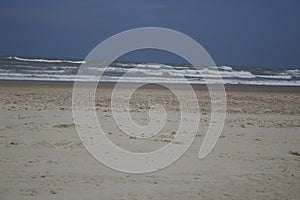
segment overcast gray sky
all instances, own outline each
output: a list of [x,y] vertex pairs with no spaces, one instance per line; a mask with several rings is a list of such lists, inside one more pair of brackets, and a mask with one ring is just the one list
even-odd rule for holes
[[[300,28],[299,24],[300,14],[300,1],[296,0],[209,0],[205,1],[197,0],[177,1],[149,0],[87,0],[83,1],[75,0],[28,0],[24,1],[8,0],[1,0],[0,5],[0,55],[12,55],[38,57],[83,58],[99,43],[109,37],[122,31],[133,28],[149,26],[155,26],[169,28],[185,33],[203,45],[217,64],[252,66],[289,66],[300,67]],[[176,57],[169,54],[149,51],[142,51],[139,53],[131,54],[123,58],[128,60],[160,62],[181,62]]]

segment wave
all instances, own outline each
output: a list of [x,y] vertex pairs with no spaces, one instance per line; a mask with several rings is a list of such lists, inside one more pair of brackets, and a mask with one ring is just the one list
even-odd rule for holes
[[[224,84],[236,84],[259,85],[295,85],[300,86],[300,70],[295,68],[282,68],[260,67],[246,67],[219,65],[220,66],[204,66],[197,69],[190,65],[150,63],[130,63],[114,62],[107,68],[100,67],[99,63],[88,63],[84,66],[89,68],[89,76],[77,76],[80,65],[87,62],[80,60],[56,59],[32,58],[26,58],[14,56],[0,58],[0,80],[22,80],[67,81],[97,81],[96,75],[102,73],[103,76],[102,81],[118,81],[120,78],[126,82],[160,82],[181,83],[187,80],[192,83],[199,84],[212,84],[219,83],[221,78]],[[126,78],[121,78],[124,74]]]
[[164,64],[154,63],[141,64],[135,63],[115,63],[119,66],[126,67],[144,68],[148,68],[159,69],[163,69],[165,68],[170,69],[175,67],[173,66]]
[[292,76],[288,75],[257,75],[255,76],[259,78],[272,79],[286,79],[287,80],[292,79]]
[[86,62],[84,61],[80,61],[66,60],[50,59],[34,59],[24,58],[13,56],[11,56],[7,58],[9,58],[9,59],[21,61],[32,62],[39,62],[54,63],[66,63],[81,64]]
[[[232,84],[237,85],[241,84],[250,85],[274,85],[281,86],[279,85],[286,86],[300,86],[300,81],[290,81],[286,80],[282,81],[268,80],[254,80],[232,79],[204,79],[206,80],[200,79],[189,79],[177,77],[178,78],[157,77],[153,77],[149,76],[145,77],[122,77],[122,78],[114,76],[103,76],[101,81],[106,82],[118,81],[123,82],[132,82],[155,83],[181,83],[204,84]],[[33,74],[35,75],[30,74],[10,73],[0,73],[0,80],[22,80],[45,81],[98,81],[98,78],[95,76],[88,76],[66,75],[44,74]]]
[[221,65],[223,66],[219,66],[219,69],[227,71],[231,71],[234,69],[232,67],[228,66]]

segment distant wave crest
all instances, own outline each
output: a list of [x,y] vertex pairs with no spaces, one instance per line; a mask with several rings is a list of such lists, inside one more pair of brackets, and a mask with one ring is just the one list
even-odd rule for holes
[[50,59],[36,59],[38,58],[34,59],[24,58],[13,56],[8,57],[9,59],[21,61],[30,62],[39,62],[54,63],[68,63],[81,64],[86,62],[84,61],[80,61],[70,60],[66,60]]

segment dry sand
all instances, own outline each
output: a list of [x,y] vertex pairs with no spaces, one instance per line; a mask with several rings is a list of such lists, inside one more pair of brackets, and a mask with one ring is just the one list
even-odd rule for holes
[[[72,94],[72,84],[63,84],[8,82],[0,82],[0,167],[1,171],[0,184],[0,199],[81,199],[219,199],[299,199],[300,195],[300,92],[299,88],[293,89],[265,87],[252,87],[232,88],[227,91],[228,105],[225,127],[217,144],[209,156],[202,160],[197,159],[199,149],[209,121],[210,111],[209,97],[206,90],[200,89],[196,91],[199,96],[202,117],[199,130],[196,139],[189,149],[179,160],[169,167],[156,172],[144,174],[131,174],[119,172],[106,167],[93,158],[84,148],[76,132],[72,118],[71,102]],[[111,87],[106,87],[98,90],[96,104],[99,118],[108,136],[113,141],[122,148],[138,152],[145,152],[161,147],[172,140],[172,132],[176,129],[179,114],[178,103],[172,94],[164,89],[155,87],[151,87],[138,90],[131,100],[130,108],[133,119],[138,123],[147,124],[147,113],[151,103],[162,103],[171,115],[168,125],[163,130],[161,134],[147,140],[133,138],[121,132],[111,119],[110,104]]]

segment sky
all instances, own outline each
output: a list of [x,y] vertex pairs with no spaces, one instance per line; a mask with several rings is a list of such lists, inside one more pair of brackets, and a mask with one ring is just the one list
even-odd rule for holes
[[[14,55],[18,56],[60,58],[75,58],[84,59],[90,51],[101,42],[111,36],[129,29],[141,27],[162,27],[177,30],[189,36],[201,44],[207,51],[217,64],[249,66],[300,67],[300,0],[188,0],[184,1],[164,0],[52,0],[45,1],[40,0],[0,0],[0,56]],[[173,63],[182,61],[177,56],[164,52],[143,50],[120,57],[125,60],[152,62],[164,62]]]

